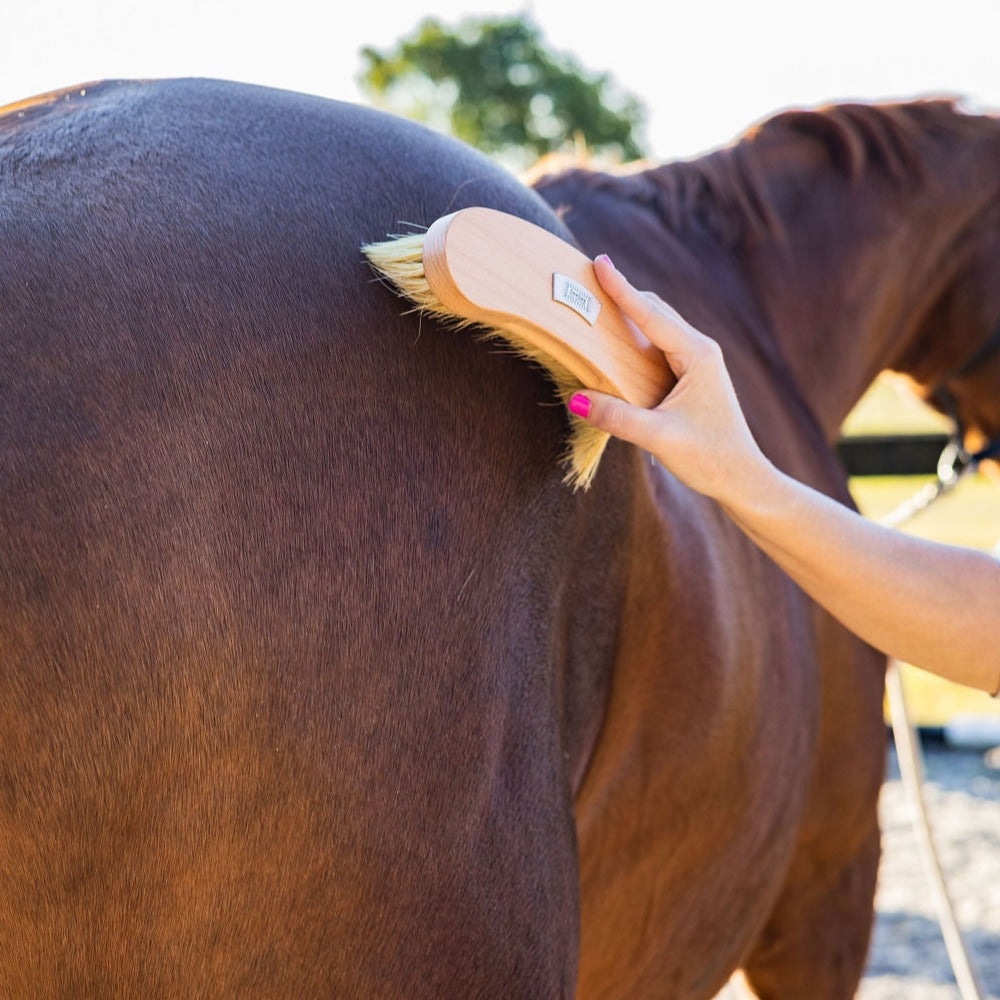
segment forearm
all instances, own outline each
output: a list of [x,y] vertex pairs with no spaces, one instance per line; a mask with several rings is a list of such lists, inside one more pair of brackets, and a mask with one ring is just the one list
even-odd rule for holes
[[663,353],[679,381],[660,405],[648,411],[602,393],[573,396],[570,410],[615,435],[647,449],[687,485],[719,501],[743,530],[819,603],[859,636],[888,654],[964,684],[996,694],[1000,678],[1000,563],[983,553],[926,542],[877,525],[777,471],[760,452],[745,421],[718,345],[689,325],[665,303],[635,290],[604,256],[595,261],[595,272],[608,294]]
[[1000,685],[1000,563],[984,553],[928,542],[878,525],[762,463],[742,482],[739,497],[723,504],[735,522],[809,594],[854,633],[890,655],[957,682],[995,693]]

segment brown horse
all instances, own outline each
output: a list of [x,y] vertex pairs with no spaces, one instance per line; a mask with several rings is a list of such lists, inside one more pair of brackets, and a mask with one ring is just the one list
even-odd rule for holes
[[[10,108],[0,120],[0,986],[2,995],[446,997],[711,996],[741,964],[762,996],[849,997],[863,966],[878,848],[874,806],[882,771],[881,660],[823,616],[709,504],[628,447],[613,444],[589,493],[569,493],[556,463],[567,424],[543,376],[517,361],[411,315],[369,275],[358,245],[472,203],[502,208],[569,235],[540,197],[468,149],[389,116],[314,98],[218,82],[89,85]],[[896,362],[930,383],[969,358],[1000,306],[996,256],[998,125],[935,106],[782,118],[724,154],[627,178],[577,174],[540,186],[588,248],[595,239],[639,282],[659,291],[724,344],[761,443],[789,470],[847,499],[828,445],[840,417],[877,369]],[[964,413],[992,433],[1000,422],[992,358],[952,386]]]
[[[704,509],[686,525],[677,489],[658,467],[643,466],[635,505],[643,511],[632,565],[644,585],[625,607],[606,719],[577,798],[582,880],[581,994],[591,996],[704,996],[703,985],[729,963],[741,964],[759,995],[767,997],[844,997],[852,995],[863,965],[877,853],[875,801],[882,761],[879,658],[784,586],[769,566]],[[655,291],[721,344],[754,433],[774,461],[797,477],[849,504],[844,478],[830,447],[844,418],[880,370],[907,372],[929,398],[952,401],[956,416],[979,437],[1000,433],[1000,119],[965,114],[941,101],[878,107],[851,105],[778,115],[729,148],[690,163],[676,163],[619,176],[578,170],[539,178],[534,185],[565,220],[587,253],[606,252],[640,286]]]

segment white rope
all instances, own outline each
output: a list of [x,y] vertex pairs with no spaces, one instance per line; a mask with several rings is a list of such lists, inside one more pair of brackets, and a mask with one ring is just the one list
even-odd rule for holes
[[[981,1000],[981,987],[973,967],[965,941],[957,921],[930,825],[923,790],[925,770],[921,745],[908,708],[902,677],[901,663],[890,659],[886,677],[886,686],[892,730],[902,782],[910,805],[919,848],[934,897],[939,923],[949,959],[962,1000]],[[956,434],[939,459],[936,480],[878,520],[885,526],[897,528],[953,489],[968,471],[974,467]]]
[[981,1000],[982,989],[970,959],[964,938],[958,924],[930,826],[923,792],[924,770],[923,757],[919,740],[908,710],[899,662],[891,659],[886,679],[891,721],[902,782],[911,805],[914,827],[924,864],[934,895],[937,912],[947,952],[962,1000]]
[[956,487],[965,474],[973,469],[974,465],[965,449],[957,439],[951,439],[938,460],[935,481],[926,485],[909,498],[879,519],[879,523],[887,527],[898,528]]

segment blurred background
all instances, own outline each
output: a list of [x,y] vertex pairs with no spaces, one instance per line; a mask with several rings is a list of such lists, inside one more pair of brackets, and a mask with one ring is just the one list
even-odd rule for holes
[[276,86],[353,101],[366,99],[358,84],[363,46],[385,52],[430,16],[454,28],[464,17],[500,19],[525,15],[538,27],[552,52],[569,55],[590,72],[611,74],[617,86],[641,99],[648,113],[644,131],[648,154],[661,159],[692,156],[726,142],[756,120],[782,108],[850,98],[875,99],[949,93],[1000,108],[1000,71],[995,50],[1000,31],[1000,5],[994,0],[873,0],[807,4],[774,0],[682,3],[617,0],[601,5],[561,0],[484,4],[468,0],[443,0],[358,2],[303,0],[174,0],[170,3],[136,3],[132,0],[99,0],[90,4],[53,0],[45,3],[5,4],[0,52],[0,104],[92,79],[117,77],[214,76]]

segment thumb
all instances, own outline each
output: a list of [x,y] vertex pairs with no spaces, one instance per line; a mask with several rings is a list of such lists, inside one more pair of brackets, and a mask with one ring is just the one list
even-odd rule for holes
[[645,450],[654,451],[662,426],[663,415],[631,404],[615,396],[587,389],[588,391],[575,393],[568,402],[569,411],[586,422],[614,436],[637,445]]

